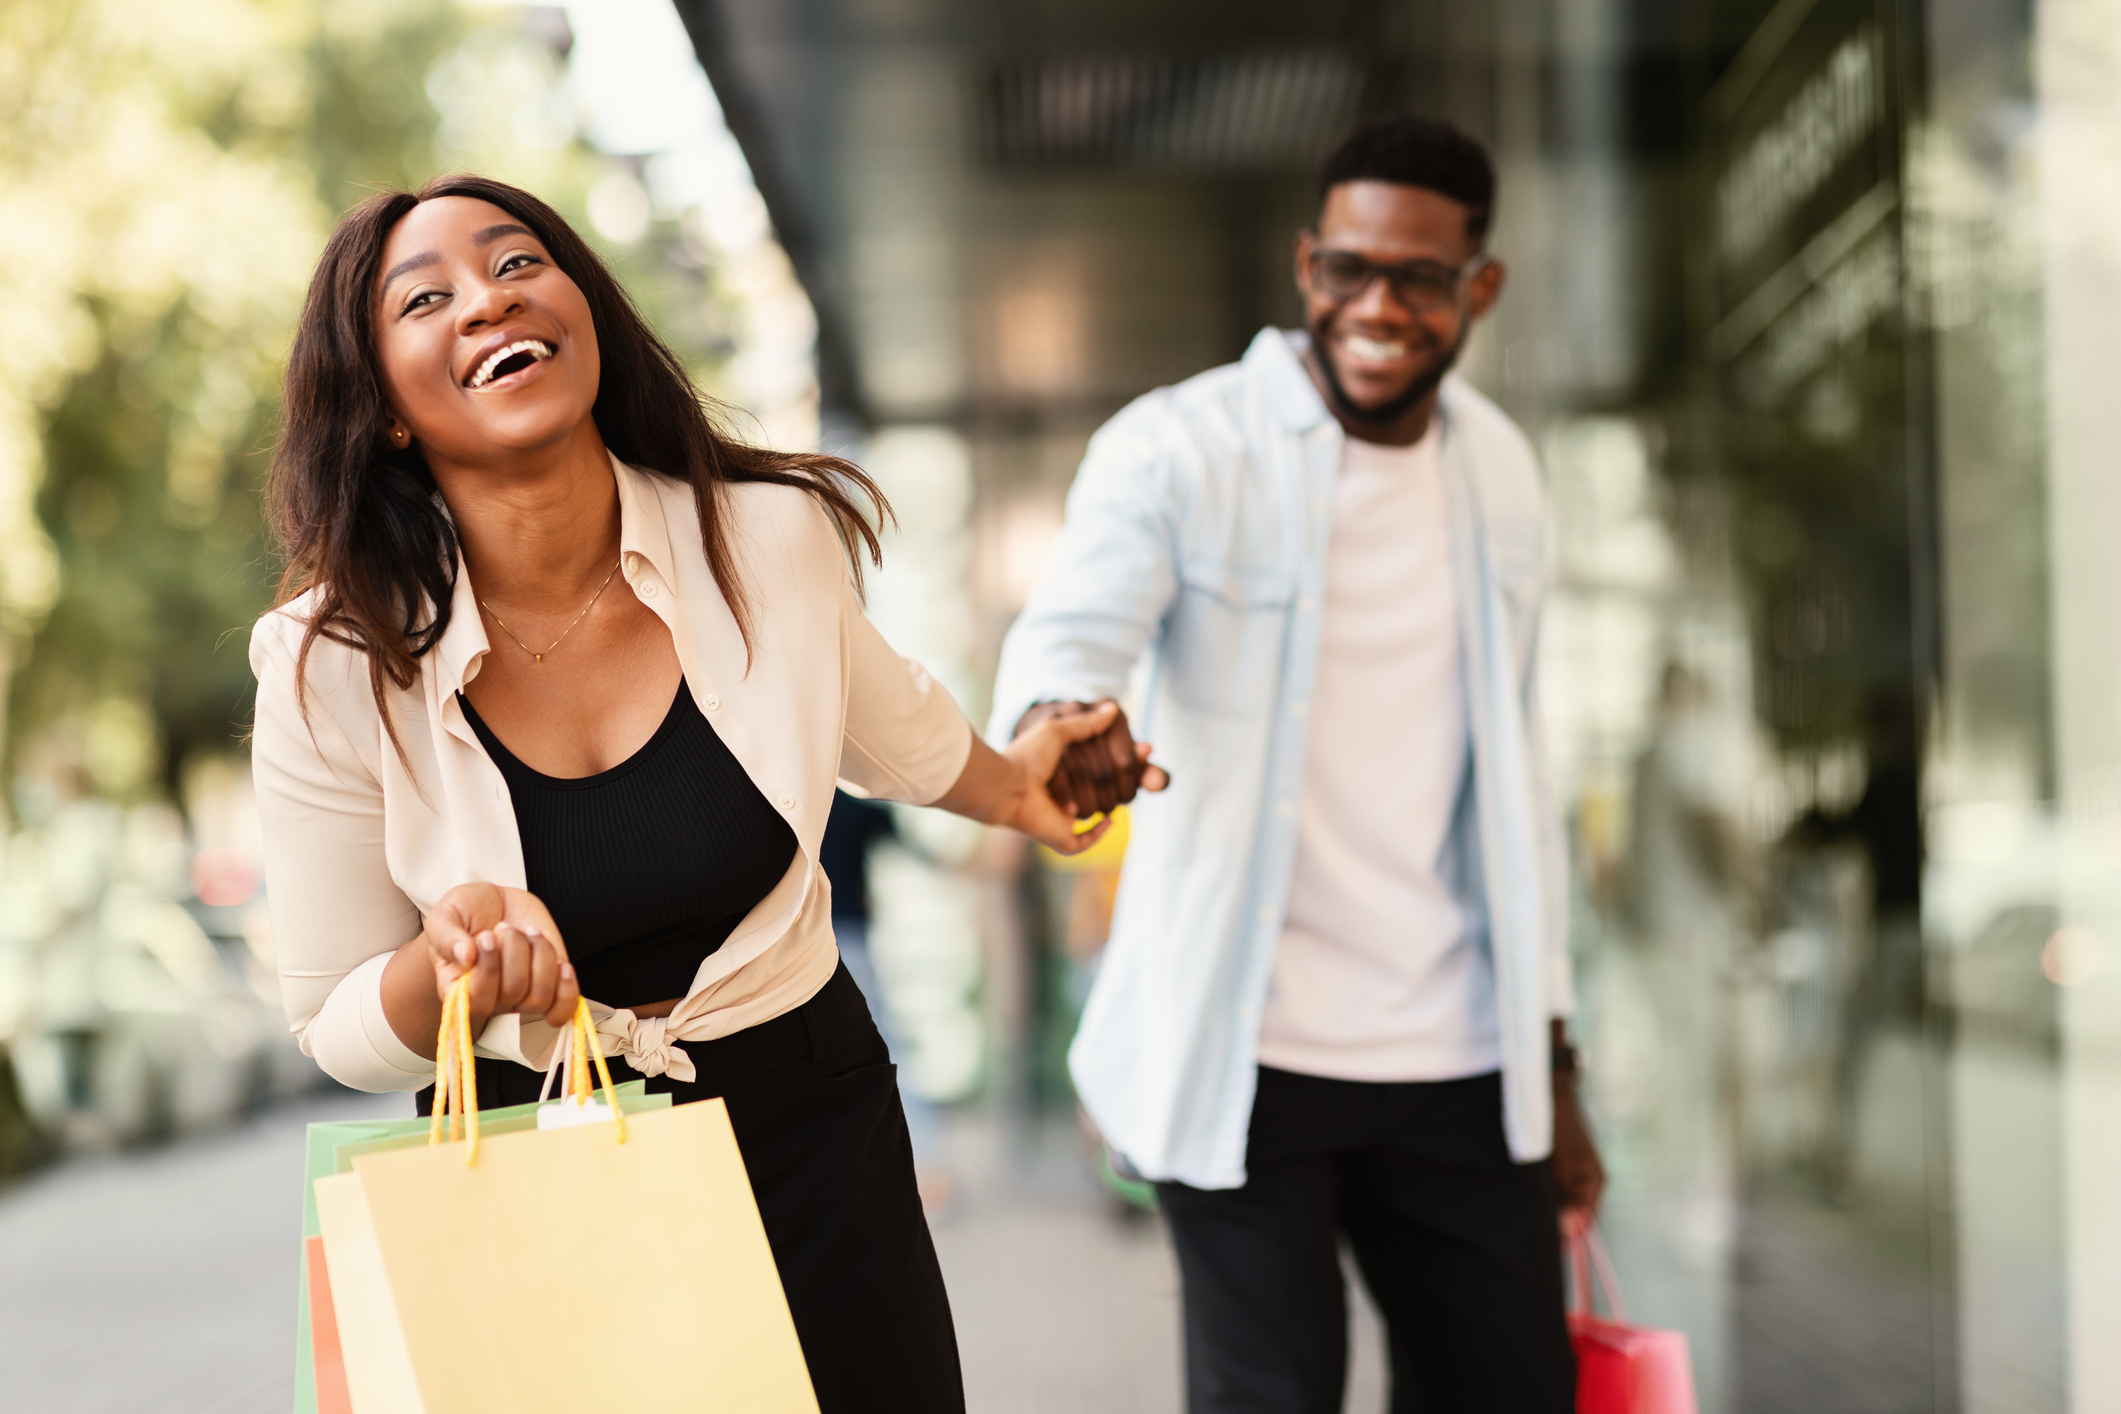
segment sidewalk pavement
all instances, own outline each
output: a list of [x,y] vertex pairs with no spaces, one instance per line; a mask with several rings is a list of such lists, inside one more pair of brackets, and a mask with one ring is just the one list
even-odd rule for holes
[[[1125,1212],[1089,1173],[1073,1125],[1057,1120],[1035,1129],[1004,1125],[976,1112],[953,1115],[949,1150],[964,1196],[933,1221],[937,1246],[951,1294],[964,1365],[969,1414],[1176,1414],[1183,1408],[1179,1281],[1162,1223],[1151,1214]],[[1381,1332],[1356,1284],[1352,1317],[1354,1357],[1345,1409],[1367,1414],[1384,1409]]]
[[[0,1408],[32,1414],[282,1414],[289,1409],[303,1126],[310,1120],[406,1115],[408,1098],[333,1092],[275,1109],[238,1129],[157,1150],[71,1160],[0,1194]],[[1172,1414],[1181,1407],[1177,1279],[1164,1233],[1151,1215],[1123,1219],[1083,1168],[1065,1124],[1025,1130],[972,1111],[950,1117],[957,1195],[934,1228],[956,1315],[971,1414]],[[1383,1405],[1375,1324],[1365,1311],[1356,1319],[1356,1365],[1347,1408],[1366,1413]]]

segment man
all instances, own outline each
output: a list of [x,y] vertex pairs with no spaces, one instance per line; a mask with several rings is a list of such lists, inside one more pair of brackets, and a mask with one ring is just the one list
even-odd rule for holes
[[1388,1325],[1395,1410],[1568,1413],[1574,1369],[1563,1319],[1557,1210],[1594,1210],[1604,1178],[1576,1100],[1562,836],[1539,742],[1534,657],[1547,565],[1545,512],[1535,456],[1516,426],[1448,370],[1505,279],[1485,245],[1495,178],[1480,146],[1447,125],[1397,118],[1362,126],[1325,163],[1317,227],[1295,243],[1306,333],[1263,330],[1241,361],[1139,399],[1097,434],[1079,471],[1050,568],[1003,647],[993,729],[999,737],[1118,694],[1140,658],[1150,662],[1142,699],[1167,778],[1121,723],[1070,758],[1068,792],[1085,815],[1167,785],[1138,804],[1110,944],[1069,1060],[1084,1103],[1116,1151],[1157,1185],[1182,1272],[1191,1411],[1338,1412],[1348,1349],[1338,1244],[1346,1242]]

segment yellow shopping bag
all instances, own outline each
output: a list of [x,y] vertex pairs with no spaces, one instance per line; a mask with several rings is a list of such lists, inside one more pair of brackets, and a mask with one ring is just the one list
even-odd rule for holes
[[468,1007],[460,988],[445,1007],[432,1138],[464,1141],[357,1156],[351,1173],[318,1179],[314,1188],[354,1414],[485,1414],[494,1410],[580,1414],[596,1408],[659,1408],[754,1414],[818,1414],[808,1373],[725,1107],[719,1099],[628,1116],[590,1097],[586,1058],[593,1059],[609,1102],[610,1082],[584,1007],[577,1012],[564,1125],[479,1138],[471,1076]]

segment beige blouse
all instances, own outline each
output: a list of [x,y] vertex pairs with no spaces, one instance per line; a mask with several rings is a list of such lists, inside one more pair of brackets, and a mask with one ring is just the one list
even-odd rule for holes
[[[801,1006],[837,969],[828,884],[816,857],[837,780],[871,796],[927,804],[951,788],[969,758],[973,730],[954,701],[917,663],[898,657],[862,613],[833,524],[814,496],[765,483],[730,486],[722,504],[753,619],[751,657],[708,568],[690,487],[614,461],[622,523],[622,574],[642,602],[668,625],[694,701],[767,799],[787,815],[800,847],[787,875],[701,966],[684,1001],[665,1019],[592,1005],[607,1054],[621,1055],[641,1072],[691,1079],[692,1064],[673,1041],[715,1039]],[[433,1081],[433,1066],[397,1038],[381,1008],[381,978],[391,952],[419,934],[422,913],[454,885],[477,880],[522,888],[525,867],[508,787],[465,719],[455,693],[475,677],[489,646],[468,574],[460,560],[449,626],[410,688],[386,693],[410,770],[387,739],[361,654],[319,638],[307,659],[307,721],[297,703],[294,674],[308,595],[262,617],[253,633],[250,661],[259,682],[252,764],[265,839],[266,877],[283,1002],[303,1050],[343,1084],[370,1091],[419,1089]],[[496,1016],[479,1039],[479,1053],[544,1068],[559,1034],[538,1019]]]

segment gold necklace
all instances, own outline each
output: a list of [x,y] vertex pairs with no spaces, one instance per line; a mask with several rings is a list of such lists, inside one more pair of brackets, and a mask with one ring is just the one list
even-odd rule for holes
[[615,562],[613,569],[584,608],[553,643],[541,652],[532,649],[513,633],[490,604],[481,597],[478,601],[495,620],[504,633],[522,649],[533,656],[534,662],[541,663],[544,656],[554,651],[595,604],[616,574],[621,562]]

